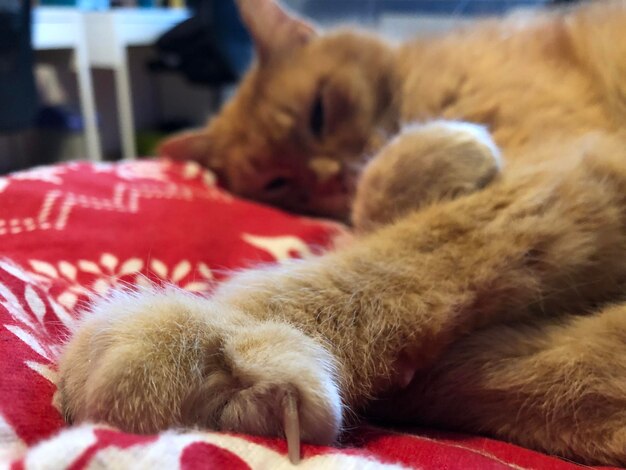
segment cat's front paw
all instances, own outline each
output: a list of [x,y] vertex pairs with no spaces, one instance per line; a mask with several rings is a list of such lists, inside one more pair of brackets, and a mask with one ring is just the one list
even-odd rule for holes
[[500,171],[502,164],[499,150],[486,129],[481,126],[469,123],[452,121],[436,121],[425,124],[408,126],[379,153],[365,168],[359,180],[353,204],[352,220],[357,232],[367,232],[396,220],[415,210],[438,201],[448,200],[479,190],[491,182]]
[[158,292],[120,293],[98,302],[75,333],[61,358],[59,392],[62,409],[68,421],[102,421],[131,432],[150,433],[172,427],[196,427],[271,436],[283,436],[287,428],[299,420],[298,430],[303,441],[319,444],[330,444],[337,438],[342,420],[342,409],[333,357],[319,343],[288,324],[276,322],[262,322],[227,305],[170,289]]

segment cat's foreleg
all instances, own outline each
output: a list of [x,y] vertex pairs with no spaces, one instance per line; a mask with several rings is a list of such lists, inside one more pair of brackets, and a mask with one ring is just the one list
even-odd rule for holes
[[387,145],[368,163],[359,179],[353,205],[352,219],[357,231],[363,233],[394,222],[411,211],[435,202],[453,198],[484,188],[498,173],[503,165],[499,151],[485,127],[469,123],[453,121],[435,121],[425,124],[416,124],[405,127],[400,134]]
[[592,465],[626,465],[626,316],[626,303],[608,306],[589,316],[567,316],[557,319],[538,319],[532,322],[492,327],[476,333],[454,344],[433,367],[419,374],[411,386],[400,394],[378,403],[377,415],[388,421],[433,425],[450,429],[484,433],[525,446]]

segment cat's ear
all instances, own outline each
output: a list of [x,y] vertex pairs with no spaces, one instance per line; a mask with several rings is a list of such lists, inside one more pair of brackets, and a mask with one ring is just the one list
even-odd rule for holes
[[317,35],[315,28],[303,20],[292,15],[286,11],[274,0],[236,0],[237,5],[242,19],[254,41],[260,61],[264,62],[274,55],[304,45]]
[[192,160],[207,165],[209,161],[211,150],[211,144],[209,136],[206,132],[198,130],[186,131],[175,135],[161,142],[158,149],[158,154],[163,157],[167,157],[176,160]]

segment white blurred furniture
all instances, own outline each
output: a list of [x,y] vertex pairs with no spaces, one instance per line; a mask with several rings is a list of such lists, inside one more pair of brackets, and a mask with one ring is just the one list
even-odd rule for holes
[[130,159],[136,158],[134,121],[133,117],[131,88],[129,79],[127,49],[133,46],[145,46],[153,44],[159,36],[180,22],[190,17],[188,11],[183,9],[156,9],[146,8],[129,9],[125,8],[94,12],[88,12],[69,7],[38,7],[33,9],[33,47],[38,50],[67,49],[74,51],[79,90],[81,111],[84,118],[87,149],[87,154],[90,160],[102,160],[102,152],[98,130],[93,87],[89,67],[112,69],[115,77],[118,109],[118,117],[123,157]]
[[157,9],[122,8],[96,12],[84,12],[84,18],[86,29],[89,63],[93,68],[113,69],[115,78],[119,123],[123,157],[127,159],[136,159],[135,130],[132,105],[132,95],[129,77],[127,48],[133,46],[143,46],[153,44],[159,36],[176,25],[189,17],[188,11],[183,9]]
[[73,50],[77,75],[81,110],[83,118],[88,159],[96,161],[102,159],[102,153],[97,124],[96,110],[93,91],[88,54],[83,14],[74,8],[54,7],[38,7],[33,9],[33,48],[40,50],[65,49]]
[[377,24],[377,31],[390,39],[401,41],[423,36],[427,36],[432,34],[445,32],[455,28],[470,24],[474,19],[470,17],[458,15],[404,14],[385,13],[381,15]]

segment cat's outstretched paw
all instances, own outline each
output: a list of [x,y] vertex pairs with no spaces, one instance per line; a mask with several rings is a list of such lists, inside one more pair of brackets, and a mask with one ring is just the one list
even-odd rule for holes
[[412,211],[437,201],[451,199],[481,189],[495,178],[502,166],[499,150],[484,127],[469,123],[453,121],[436,121],[421,125],[409,125],[373,159],[366,166],[359,180],[353,205],[352,220],[357,231],[366,232],[394,221]]
[[272,436],[289,435],[291,450],[295,449],[298,433],[304,442],[329,445],[337,438],[342,420],[342,410],[333,358],[320,344],[287,323],[263,322],[231,307],[172,289],[135,293],[121,292],[98,302],[75,333],[61,358],[59,392],[62,409],[68,421],[102,421],[131,432],[150,433],[172,427],[196,427]]

